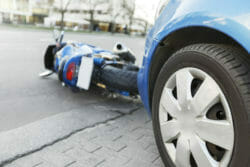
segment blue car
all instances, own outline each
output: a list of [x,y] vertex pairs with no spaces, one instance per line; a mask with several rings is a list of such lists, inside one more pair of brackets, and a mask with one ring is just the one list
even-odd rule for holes
[[250,161],[250,54],[250,0],[244,0],[234,1],[232,0],[163,0],[159,6],[158,17],[153,28],[149,31],[146,42],[145,53],[142,67],[139,72],[138,77],[138,87],[141,98],[148,112],[152,117],[156,142],[161,156],[165,166],[170,167],[250,167]]

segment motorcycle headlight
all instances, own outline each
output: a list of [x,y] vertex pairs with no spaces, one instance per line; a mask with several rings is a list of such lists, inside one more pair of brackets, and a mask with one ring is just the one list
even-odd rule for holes
[[158,5],[155,17],[155,20],[160,16],[162,12],[169,2],[171,0],[160,0],[159,4]]

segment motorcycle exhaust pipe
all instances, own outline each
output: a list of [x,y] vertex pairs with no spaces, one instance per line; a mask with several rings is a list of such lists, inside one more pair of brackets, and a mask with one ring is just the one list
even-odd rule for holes
[[134,64],[136,60],[136,59],[133,52],[128,48],[124,45],[120,43],[119,43],[115,44],[115,45],[113,49],[113,53],[117,55],[122,59],[128,62],[132,62]]
[[121,43],[116,43],[113,49],[113,52],[116,53],[128,52],[129,49],[124,45]]

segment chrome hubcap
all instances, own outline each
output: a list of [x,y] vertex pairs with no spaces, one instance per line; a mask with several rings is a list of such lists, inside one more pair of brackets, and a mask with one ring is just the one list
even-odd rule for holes
[[178,167],[226,167],[230,161],[234,144],[234,130],[231,112],[229,105],[222,91],[216,81],[206,73],[196,68],[184,68],[174,73],[167,82],[164,87],[161,97],[159,111],[159,116],[161,133],[164,144],[167,151],[174,164]]

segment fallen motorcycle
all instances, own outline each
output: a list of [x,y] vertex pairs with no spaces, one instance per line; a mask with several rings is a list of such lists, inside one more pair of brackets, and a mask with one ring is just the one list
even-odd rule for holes
[[127,96],[134,96],[138,94],[137,81],[137,75],[139,68],[134,64],[136,59],[134,55],[131,50],[127,48],[123,45],[119,43],[115,44],[113,51],[105,50],[88,44],[75,42],[63,42],[64,32],[60,33],[56,31],[54,33],[56,43],[48,46],[44,56],[44,64],[47,71],[40,74],[40,77],[47,77],[55,73],[58,75],[58,79],[62,82],[62,84],[75,90],[75,89],[82,90],[80,89],[89,90],[91,84],[96,85],[103,88],[109,90],[107,91],[118,93]]

